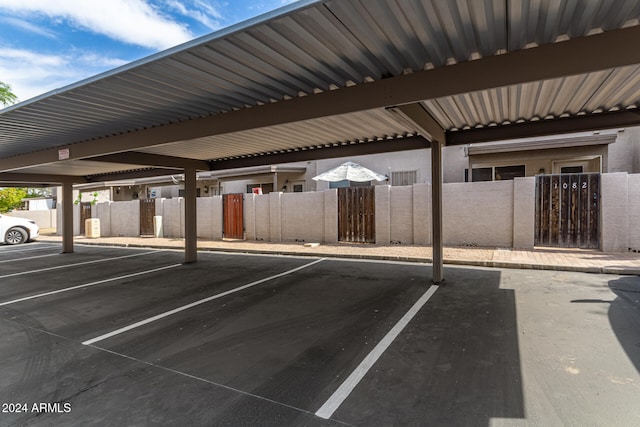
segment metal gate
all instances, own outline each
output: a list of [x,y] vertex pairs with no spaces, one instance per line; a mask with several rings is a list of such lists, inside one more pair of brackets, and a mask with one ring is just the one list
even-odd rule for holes
[[243,194],[225,194],[223,197],[223,237],[234,239],[244,239],[243,209]]
[[375,196],[374,187],[356,187],[352,188],[338,188],[338,231],[339,241],[348,242],[375,243]]
[[153,218],[155,215],[155,210],[156,200],[152,198],[148,199],[140,199],[140,235],[154,235],[154,229]]
[[86,231],[86,225],[85,223],[86,219],[90,219],[92,216],[91,214],[92,206],[91,202],[81,202],[80,205],[80,235],[85,235]]
[[600,174],[561,174],[559,175],[538,175],[536,181],[536,217],[535,246],[551,246],[571,248],[598,249],[600,245]]

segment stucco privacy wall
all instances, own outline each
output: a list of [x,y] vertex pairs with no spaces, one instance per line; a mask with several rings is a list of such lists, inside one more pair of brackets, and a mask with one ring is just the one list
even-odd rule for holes
[[110,204],[111,230],[111,235],[116,236],[126,236],[139,235],[140,231],[140,204],[138,199],[133,201],[115,202]]
[[607,251],[626,251],[629,247],[629,217],[628,213],[629,203],[629,196],[628,177],[626,173],[612,173],[608,174],[603,174],[601,180],[601,214],[602,250]]
[[[534,242],[535,194],[535,178],[524,178],[513,181],[479,182],[473,183],[451,183],[443,185],[443,236],[445,245],[456,246],[488,246],[511,247],[516,243],[518,247],[533,247]],[[431,190],[431,184],[416,184],[412,186],[393,187],[385,186],[376,186],[376,243],[381,244],[414,244],[427,245],[432,243]],[[514,226],[514,217],[518,218],[519,224]],[[515,195],[514,185],[521,194]]]
[[445,245],[464,246],[488,246],[511,247],[513,242],[513,181],[496,181],[494,182],[458,183],[447,184],[443,186],[443,236]]
[[601,195],[601,203],[602,251],[617,251],[640,250],[640,174],[629,175],[625,173],[602,174]]
[[222,238],[223,223],[222,222],[223,219],[222,196],[214,196],[212,197],[197,198],[197,236],[201,238],[216,240]]
[[28,219],[36,222],[37,225],[41,228],[57,228],[57,222],[56,209],[51,210],[35,210],[13,211],[9,213],[3,214],[4,215],[18,217]]
[[320,192],[294,193],[271,193],[267,195],[246,194],[244,198],[244,214],[247,239],[253,240],[278,241],[337,242],[337,190],[328,190]]
[[637,251],[640,251],[640,174],[635,174],[631,175],[628,175],[628,201],[629,223],[629,249]]
[[[535,178],[528,177],[507,181],[443,184],[443,229],[445,246],[483,246],[533,248],[535,227]],[[333,189],[319,192],[299,193],[272,193],[265,195],[245,194],[244,199],[244,216],[247,240],[282,241],[295,241],[336,243],[338,233],[338,213],[337,191]],[[376,243],[381,244],[397,243],[431,245],[431,184],[416,184],[405,187],[376,186]],[[602,250],[609,251],[640,250],[640,174],[614,173],[602,175],[601,205],[602,227]],[[139,236],[139,201],[99,203],[93,208],[93,216],[100,219],[102,236]],[[222,236],[222,196],[198,198],[198,235],[203,238],[219,240]],[[156,214],[163,216],[164,237],[184,237],[184,201],[180,198],[156,200]]]

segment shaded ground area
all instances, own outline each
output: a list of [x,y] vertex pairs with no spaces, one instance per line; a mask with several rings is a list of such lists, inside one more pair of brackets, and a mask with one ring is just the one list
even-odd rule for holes
[[[6,410],[0,414],[0,425],[177,425],[249,426],[596,425],[640,425],[640,355],[640,279],[636,277],[545,271],[451,267],[445,268],[446,286],[439,288],[379,358],[327,421],[314,415],[429,287],[430,267],[425,264],[297,257],[202,253],[197,264],[183,265],[180,251],[77,246],[75,254],[59,255],[59,245],[38,243],[14,247],[0,247],[0,399]],[[27,411],[18,412],[15,404],[27,404]],[[45,410],[33,410],[33,405],[45,404]]]

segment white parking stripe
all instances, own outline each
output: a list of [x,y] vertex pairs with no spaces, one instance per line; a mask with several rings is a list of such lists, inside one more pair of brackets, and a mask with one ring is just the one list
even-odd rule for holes
[[325,257],[296,268],[256,281],[194,302],[177,308],[141,321],[135,323],[89,340],[83,342],[84,345],[91,345],[95,343],[125,332],[142,326],[194,307],[214,300],[249,288],[274,279],[285,276],[313,265],[325,260]]
[[9,247],[14,249],[13,250],[0,247],[0,254],[9,253],[23,252],[27,251],[40,250],[57,248],[61,248],[60,247],[59,245],[39,245],[36,247],[32,247],[33,244],[29,244],[29,247],[23,249],[22,245],[21,245],[16,248],[15,246],[11,246]]
[[0,261],[0,263],[4,263],[15,262],[21,261],[34,259],[62,255],[58,253],[57,253],[52,254],[40,255],[29,257],[24,257],[5,260]]
[[152,251],[136,254],[124,256],[102,259],[77,263],[58,266],[22,272],[4,275],[0,276],[0,279],[5,278],[18,276],[36,273],[41,272],[74,267],[82,265],[86,265],[91,264],[111,261],[121,259],[136,257],[161,252],[157,250],[156,251]]
[[21,298],[1,303],[0,306],[3,306],[20,302],[38,298],[57,294],[70,291],[72,290],[85,288],[97,285],[120,280],[138,276],[152,273],[182,266],[182,264],[174,264],[171,265],[153,269],[112,278],[75,286],[39,294]]
[[385,336],[341,385],[315,414],[317,416],[326,419],[330,418],[333,414],[350,394],[375,363],[402,331],[436,291],[439,287],[433,284],[390,331]]

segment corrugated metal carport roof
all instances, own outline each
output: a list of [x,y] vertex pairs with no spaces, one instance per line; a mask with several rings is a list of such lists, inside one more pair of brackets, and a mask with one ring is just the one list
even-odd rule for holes
[[[581,121],[577,128],[620,126],[640,121],[636,110],[640,102],[639,45],[640,0],[601,1],[579,0],[530,1],[520,0],[481,0],[470,2],[423,0],[338,0],[330,1],[302,1],[266,15],[4,110],[0,115],[0,170],[59,175],[63,167],[68,175],[83,177],[132,169],[132,165],[163,166],[142,154],[218,161],[219,166],[234,165],[223,160],[260,154],[262,162],[270,162],[270,154],[357,142],[404,140],[420,131],[415,125],[383,107],[419,101],[442,128],[452,143],[490,139],[488,135],[471,131],[523,129],[522,125],[554,123],[553,130],[572,130],[570,118],[591,118],[590,126]],[[97,163],[99,155],[137,151],[130,159]],[[70,158],[56,166],[58,148],[70,148]]]

